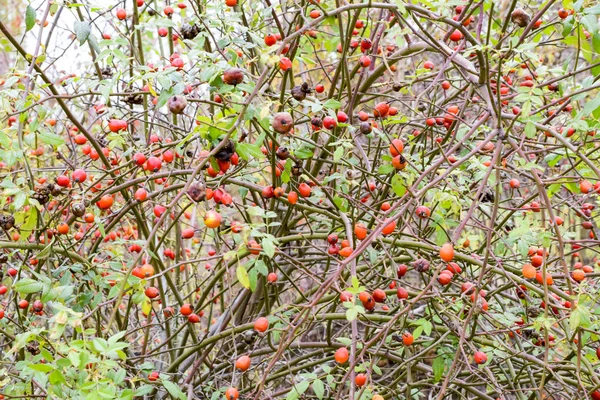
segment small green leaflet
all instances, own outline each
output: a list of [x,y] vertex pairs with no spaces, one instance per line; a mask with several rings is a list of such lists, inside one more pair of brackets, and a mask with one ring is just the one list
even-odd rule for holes
[[439,356],[434,359],[432,367],[433,367],[434,377],[434,381],[438,383],[443,375],[445,368],[445,361],[443,357]]
[[32,29],[35,24],[36,14],[36,10],[30,5],[28,5],[26,11],[26,16],[25,20],[26,24],[26,31],[28,31]]
[[404,184],[404,181],[401,175],[397,174],[393,176],[391,184],[395,194],[400,197],[402,197],[406,192],[406,188]]
[[59,146],[63,144],[64,144],[64,139],[60,136],[55,134],[48,131],[41,131],[38,135],[41,141],[49,145],[55,146]]
[[324,385],[322,381],[318,379],[317,379],[313,381],[312,386],[314,392],[316,396],[320,399],[322,399],[324,395],[325,389]]
[[80,43],[80,46],[84,44],[88,38],[91,32],[91,28],[89,23],[85,21],[75,21],[74,25],[74,29],[76,36]]
[[341,107],[341,103],[338,101],[333,99],[329,99],[322,105],[325,107],[330,109],[335,110],[339,109]]
[[169,381],[163,380],[162,383],[165,388],[173,398],[177,398],[181,400],[185,400],[188,398],[187,397],[175,383]]
[[25,278],[18,281],[15,285],[15,290],[20,293],[25,294],[29,294],[36,293],[42,290],[43,286],[42,282],[37,281],[30,278]]
[[242,286],[247,289],[251,288],[250,287],[250,281],[247,270],[241,265],[238,265],[237,269],[236,270],[236,274],[237,278]]

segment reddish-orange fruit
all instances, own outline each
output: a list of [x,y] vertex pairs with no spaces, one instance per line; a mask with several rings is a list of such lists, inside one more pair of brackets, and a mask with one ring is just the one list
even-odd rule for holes
[[510,187],[514,189],[518,188],[520,187],[520,183],[518,179],[511,179],[509,183]]
[[533,265],[529,264],[524,264],[522,268],[522,273],[525,279],[532,279],[536,277],[536,273],[537,273],[536,269]]
[[289,203],[293,205],[297,203],[298,199],[298,195],[296,192],[292,191],[288,194],[288,199]]
[[347,258],[345,257],[349,257],[352,253],[353,251],[352,247],[345,247],[341,249],[340,249],[338,254],[342,257]]
[[353,296],[352,293],[351,293],[347,291],[343,291],[340,295],[340,300],[342,303],[352,301]]
[[304,197],[310,197],[312,191],[310,186],[307,183],[303,183],[299,185],[298,190],[301,196]]
[[321,15],[320,11],[318,10],[312,10],[309,14],[311,18],[316,19],[320,17]]
[[583,180],[579,182],[580,191],[585,194],[586,194],[592,191],[593,187],[593,185],[587,180]]
[[424,68],[427,69],[431,70],[435,67],[434,66],[433,62],[429,61],[426,61],[423,65]]
[[254,326],[254,330],[258,331],[259,332],[264,332],[268,329],[269,323],[267,318],[263,317],[260,317],[255,321]]
[[116,15],[119,20],[124,20],[127,16],[126,10],[121,8],[120,8],[116,10]]
[[113,205],[114,201],[113,197],[109,195],[105,195],[101,197],[101,198],[96,204],[100,209],[104,210],[108,209]]
[[402,340],[404,345],[409,346],[413,344],[414,343],[414,339],[413,335],[409,332],[404,332],[402,335]]
[[220,226],[222,218],[220,214],[218,212],[211,210],[209,210],[206,214],[204,218],[204,222],[207,227],[210,228],[217,228]]
[[188,316],[188,322],[193,323],[199,323],[200,321],[200,316],[194,313],[193,313]]
[[280,59],[279,66],[282,71],[286,71],[292,67],[292,62],[289,58],[285,57],[283,57]]
[[425,206],[418,206],[415,211],[417,216],[420,218],[427,218],[430,216],[431,212],[429,208]]
[[371,295],[369,292],[365,291],[364,291],[359,294],[359,300],[364,303],[372,301],[371,300]]
[[562,8],[560,10],[559,8],[558,14],[559,18],[564,19],[565,19],[569,16],[569,12],[566,10]]
[[389,150],[390,154],[394,157],[399,156],[403,151],[404,147],[403,142],[399,139],[393,139],[390,145]]
[[144,188],[141,188],[137,189],[134,195],[134,197],[137,201],[142,202],[146,200],[147,198],[147,192]]
[[188,316],[192,314],[193,312],[193,308],[191,304],[185,303],[187,304],[183,304],[180,309],[180,313],[184,316]]
[[259,243],[254,240],[249,240],[247,246],[251,254],[257,255],[261,253],[262,248]]
[[69,231],[69,225],[63,222],[64,223],[60,223],[57,227],[57,232],[60,234],[67,234]]
[[383,203],[382,203],[380,208],[382,211],[386,211],[390,209],[391,208],[391,204],[389,202],[385,202]]
[[23,299],[18,302],[18,307],[22,309],[24,309],[28,308],[29,304],[29,302],[25,299]]
[[361,223],[357,223],[354,228],[354,232],[357,239],[362,240],[363,240],[366,238],[367,234],[367,229],[365,225]]
[[452,261],[454,257],[454,249],[452,243],[447,242],[440,249],[440,258],[445,261],[448,262]]
[[478,364],[484,364],[488,359],[487,355],[484,352],[478,351],[474,353],[474,361]]
[[537,254],[532,257],[531,258],[531,263],[535,268],[542,266],[543,262],[543,258],[541,255],[537,255]]
[[359,373],[361,374],[357,374],[355,378],[355,384],[360,387],[364,386],[367,380],[367,376],[365,374]]
[[235,7],[237,4],[237,0],[226,0],[225,3],[227,6],[231,7]]
[[386,225],[382,231],[382,234],[386,236],[394,232],[394,231],[396,227],[396,221],[393,221]]
[[143,277],[146,278],[154,275],[154,269],[152,265],[147,263],[145,263],[140,267],[140,271],[141,271]]
[[452,272],[451,272],[447,270],[443,270],[438,277],[438,282],[442,285],[448,285],[451,281],[453,276]]
[[392,159],[392,164],[395,169],[399,170],[403,170],[407,165],[407,161],[405,157],[401,154]]
[[273,283],[275,283],[277,280],[277,274],[274,272],[272,272],[268,274],[267,278],[268,282]]
[[463,35],[459,30],[454,30],[450,36],[450,40],[457,42],[463,39],[464,36]]
[[374,109],[373,114],[375,117],[379,117],[383,118],[383,117],[387,116],[390,108],[389,104],[385,103],[386,102],[381,102],[376,105]]
[[149,287],[145,290],[145,294],[148,298],[153,299],[159,296],[159,291],[157,288],[153,287]]
[[244,355],[237,359],[235,365],[236,369],[237,369],[243,372],[249,369],[251,362],[250,356]]
[[110,119],[108,123],[109,130],[114,133],[127,129],[127,121],[118,119]]
[[409,295],[408,291],[404,288],[402,287],[398,287],[397,290],[397,298],[400,299],[407,299]]
[[386,297],[386,292],[381,289],[375,289],[372,296],[374,301],[378,303],[382,303],[385,301]]
[[[553,284],[553,279],[549,272],[546,272],[546,285],[548,285],[548,286]],[[536,273],[536,280],[539,284],[543,284],[543,275],[541,271]]]
[[572,272],[572,276],[574,280],[578,282],[582,282],[585,278],[585,273],[583,270],[577,269]]
[[82,183],[86,180],[87,176],[86,172],[84,170],[80,169],[77,169],[73,171],[72,176],[73,181],[77,183]]
[[335,360],[338,364],[343,364],[347,362],[349,358],[349,354],[348,350],[344,347],[342,347],[337,349],[334,356]]
[[226,390],[225,395],[226,400],[237,400],[239,396],[239,393],[237,389],[233,387],[230,387]]

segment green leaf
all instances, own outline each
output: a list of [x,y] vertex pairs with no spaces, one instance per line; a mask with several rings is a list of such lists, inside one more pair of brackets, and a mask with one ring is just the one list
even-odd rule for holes
[[302,394],[307,390],[310,385],[311,384],[307,381],[302,381],[298,383],[295,388],[297,392],[301,395]]
[[56,134],[52,133],[48,131],[41,131],[38,135],[41,141],[47,144],[54,146],[58,146],[64,144],[64,139],[60,136]]
[[164,387],[169,393],[172,397],[177,398],[182,400],[186,400],[187,398],[186,396],[176,384],[170,381],[164,381],[162,382]]
[[402,197],[406,192],[406,187],[405,187],[403,178],[398,174],[397,174],[393,176],[391,184],[392,184],[392,188],[397,196]]
[[254,265],[256,270],[262,275],[265,276],[267,276],[269,272],[268,273],[268,269],[265,263],[261,260],[257,260]]
[[250,283],[248,273],[245,268],[241,265],[238,265],[237,269],[236,270],[236,274],[237,278],[242,286],[249,290],[250,287]]
[[43,285],[41,282],[34,280],[30,278],[25,278],[18,281],[15,285],[15,290],[19,293],[26,294],[30,294],[39,292],[43,289]]
[[378,169],[377,173],[381,175],[386,175],[393,171],[394,171],[395,168],[390,164],[382,164]]
[[80,43],[80,46],[84,44],[88,38],[91,32],[91,28],[89,23],[85,21],[75,21],[74,25],[74,29],[76,36]]
[[334,155],[334,162],[338,162],[343,156],[345,152],[345,151],[344,147],[339,147],[335,150]]
[[266,238],[261,242],[263,249],[265,253],[269,258],[273,258],[276,248],[272,240]]
[[338,101],[333,99],[329,99],[322,105],[325,107],[330,109],[335,110],[339,109],[341,107],[341,103]]
[[316,396],[320,399],[322,399],[324,395],[325,389],[323,382],[321,380],[317,379],[318,380],[314,380],[312,384],[312,388]]
[[26,31],[28,31],[32,29],[35,24],[36,16],[36,10],[30,5],[28,5],[26,11],[26,16],[25,20],[26,24]]
[[356,308],[351,308],[346,311],[346,319],[350,322],[354,321],[357,317],[358,316],[358,312]]
[[439,382],[441,378],[443,375],[445,368],[445,361],[443,357],[439,356],[434,359],[432,367],[433,367],[434,377],[434,382]]
[[66,384],[66,380],[64,376],[60,370],[56,369],[49,376],[49,380],[51,384],[55,385]]
[[238,143],[236,146],[236,151],[241,158],[247,161],[252,157],[254,158],[261,159],[265,157],[261,150],[260,146],[255,144],[243,143]]
[[54,370],[54,367],[48,364],[31,364],[27,367],[33,370],[45,373],[49,372]]

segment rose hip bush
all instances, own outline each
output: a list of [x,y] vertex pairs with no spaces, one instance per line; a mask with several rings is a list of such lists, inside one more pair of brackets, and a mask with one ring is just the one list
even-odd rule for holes
[[169,398],[188,399],[600,399],[598,280],[597,198],[600,191],[597,130],[600,110],[599,6],[590,1],[535,2],[453,1],[438,2],[301,0],[219,0],[70,2],[43,0],[21,7],[18,23],[0,19],[1,43],[13,64],[1,78],[0,105],[0,345],[0,398],[95,399]]

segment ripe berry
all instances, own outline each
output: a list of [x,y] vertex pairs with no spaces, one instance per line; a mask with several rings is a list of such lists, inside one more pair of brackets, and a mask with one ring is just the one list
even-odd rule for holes
[[127,16],[126,10],[120,8],[116,10],[116,15],[119,20],[124,20]]
[[450,40],[457,42],[463,39],[464,36],[463,35],[459,30],[455,30],[450,36]]
[[484,364],[488,359],[487,355],[484,352],[478,351],[474,353],[474,361],[478,364]]
[[149,287],[145,290],[145,294],[148,298],[153,299],[159,296],[159,291],[157,288],[153,287]]
[[357,374],[355,378],[355,384],[360,387],[364,386],[367,380],[367,376],[365,374],[359,373],[361,374]]
[[330,129],[330,130],[334,129],[337,125],[337,122],[335,118],[330,116],[325,116],[327,117],[323,118],[323,125],[326,129]]
[[226,400],[237,400],[239,396],[239,393],[237,389],[233,387],[230,387],[226,390],[225,395]]
[[77,170],[73,171],[72,176],[73,181],[77,183],[83,183],[86,179],[87,175],[85,171],[81,169],[75,169]]
[[236,369],[237,369],[243,372],[249,369],[251,362],[250,356],[244,355],[237,359],[235,365]]
[[275,44],[277,41],[276,37],[272,34],[268,34],[267,36],[266,34],[264,41],[267,46],[271,46]]
[[342,347],[337,349],[334,356],[335,360],[338,364],[343,364],[347,362],[349,358],[349,354],[348,350],[344,347]]
[[263,317],[260,317],[255,321],[254,326],[254,330],[258,331],[259,332],[264,332],[268,329],[269,323],[267,318]]
[[304,197],[310,197],[312,191],[310,186],[306,183],[301,183],[298,188],[298,190],[301,196]]
[[440,249],[440,258],[445,261],[448,262],[452,261],[454,257],[454,252],[453,245],[450,243],[445,243]]
[[147,160],[146,167],[147,170],[157,173],[160,170],[162,166],[162,162],[160,158],[153,156]]

